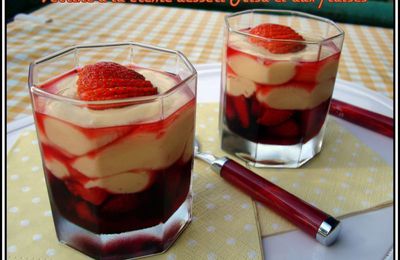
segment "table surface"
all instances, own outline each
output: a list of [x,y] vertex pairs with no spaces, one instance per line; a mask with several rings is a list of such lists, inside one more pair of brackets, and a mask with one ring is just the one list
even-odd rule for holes
[[[223,39],[223,17],[227,14],[221,12],[136,5],[110,4],[51,4],[35,12],[34,15],[41,15],[52,18],[52,22],[43,24],[26,21],[16,21],[7,25],[7,119],[8,123],[31,116],[30,102],[27,84],[28,66],[31,61],[61,49],[75,44],[99,42],[134,41],[142,42],[182,51],[192,63],[198,64],[216,62],[220,62]],[[393,29],[344,24],[340,24],[346,33],[339,69],[338,77],[358,84],[392,98],[393,86]],[[379,230],[381,235],[394,229],[391,224],[392,208],[384,209],[344,220],[345,227],[350,227],[357,223],[365,226],[363,233],[349,238],[356,252],[362,252],[363,248],[357,245],[357,240],[367,241],[363,246],[378,240],[368,240],[368,236]],[[299,255],[294,249],[313,241],[302,238],[302,233],[291,232],[283,235],[273,236],[263,240],[267,259],[291,259]],[[329,251],[313,246],[313,259],[329,258]],[[389,240],[382,239],[378,255],[382,256],[391,245]],[[291,242],[304,241],[290,250],[281,250]],[[386,223],[379,229],[381,222]],[[352,229],[346,231],[351,233]]]
[[[46,23],[18,20],[7,24],[7,123],[31,115],[30,100],[27,88],[28,65],[34,60],[66,47],[84,43],[98,43],[124,41],[131,41],[142,42],[167,48],[179,50],[185,54],[193,64],[220,62],[223,43],[223,19],[226,14],[222,12],[154,6],[129,4],[60,4],[49,5],[36,11],[33,15],[51,18],[52,22]],[[393,93],[393,29],[345,24],[339,24],[344,30],[346,34],[339,67],[338,78],[350,81],[392,97]]]

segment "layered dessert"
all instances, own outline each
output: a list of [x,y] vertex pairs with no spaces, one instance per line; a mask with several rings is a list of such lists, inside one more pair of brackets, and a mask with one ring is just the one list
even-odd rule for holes
[[[174,88],[183,81],[179,76],[165,72],[132,66],[125,66],[110,62],[99,62],[69,72],[39,86],[41,90],[54,95],[50,98],[34,97],[34,106],[38,135],[40,141],[43,161],[53,212],[70,222],[94,234],[117,234],[150,228],[167,222],[189,196],[193,158],[194,119],[195,115],[195,95],[189,87],[181,86],[179,90]],[[126,247],[129,257],[162,251],[164,241],[172,238],[147,235],[135,238]],[[142,244],[150,244],[155,251],[146,252],[140,249]],[[91,245],[92,251],[103,250],[100,245]],[[102,252],[93,252],[92,256],[102,256]],[[164,93],[174,93],[160,98]],[[142,97],[135,101],[133,97]],[[171,236],[178,235],[172,231]],[[78,246],[80,250],[87,250]]]
[[308,35],[301,35],[290,27],[276,24],[265,23],[251,28],[241,30],[242,34],[230,34],[227,42],[226,65],[226,75],[223,111],[224,122],[230,131],[246,139],[259,144],[276,145],[293,145],[306,143],[318,134],[323,126],[328,111],[338,66],[340,51],[333,42],[328,41],[323,44],[305,44],[304,42],[313,42],[322,40]]

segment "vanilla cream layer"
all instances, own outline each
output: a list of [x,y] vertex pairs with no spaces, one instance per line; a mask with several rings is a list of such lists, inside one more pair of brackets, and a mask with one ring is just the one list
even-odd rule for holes
[[[96,110],[81,106],[74,105],[66,102],[48,99],[45,105],[45,111],[38,111],[55,117],[82,127],[101,127],[123,125],[138,122],[149,122],[158,121],[162,116],[164,111],[164,116],[166,116],[166,112],[170,112],[193,98],[193,94],[188,91],[182,91],[174,94],[172,98],[165,98],[163,104],[161,99],[148,103],[144,103],[137,105],[132,105],[119,108],[113,108],[102,110]],[[162,73],[149,70],[147,72],[143,69],[139,72],[145,74],[146,79],[150,80],[154,86],[158,88],[160,93],[173,87],[177,84],[175,79]],[[76,86],[77,76],[71,76],[63,79],[56,83],[55,88],[61,91],[61,95],[72,98],[77,98],[77,88]]]
[[[314,62],[330,56],[335,53],[335,49],[324,46],[321,50],[321,56],[319,59],[320,46],[317,44],[307,44],[303,50],[294,53],[280,54],[275,54],[270,52],[265,48],[249,42],[247,38],[242,36],[233,34],[230,38],[228,43],[230,47],[244,54],[238,53],[227,57],[227,63],[230,67],[237,75],[248,79],[260,84],[277,85],[284,84],[293,79],[296,73],[296,66],[299,66],[299,62]],[[336,74],[338,61],[331,61],[335,64],[325,69],[330,70],[324,74]]]
[[[102,110],[96,110],[81,106],[73,105],[67,102],[48,99],[45,105],[45,111],[38,111],[74,124],[83,127],[91,128],[96,127],[103,127],[123,125],[138,122],[149,122],[158,121],[162,116],[166,116],[173,112],[176,108],[181,106],[194,97],[190,90],[173,93],[173,98],[166,98],[163,100],[154,101],[147,103],[143,103],[136,105],[125,106],[120,108],[113,108]],[[175,86],[177,82],[174,78],[162,73],[150,70],[141,69],[137,72],[143,73],[147,80],[151,81],[155,87],[157,87],[160,93],[164,92],[169,89]],[[77,85],[76,87],[77,76],[73,75],[65,78],[56,83],[55,89],[59,90],[61,95],[71,98],[77,98]]]
[[[119,132],[88,139],[76,126],[87,128],[107,127],[134,124],[139,122],[144,123],[155,122],[172,114],[179,108],[193,98],[194,94],[186,87],[162,99],[155,101],[122,107],[99,110],[90,109],[85,106],[72,105],[71,103],[59,101],[51,99],[46,99],[46,104],[37,106],[37,108],[41,108],[45,111],[37,111],[48,115],[54,118],[47,117],[44,122],[44,128],[47,139],[46,141],[51,143],[68,154],[79,156],[103,146],[117,139],[123,133]],[[175,79],[162,73],[150,70],[141,69],[140,72],[158,88],[161,93],[173,87],[177,84]],[[77,94],[76,85],[77,76],[71,76],[63,79],[52,88],[58,90],[64,96],[72,98],[76,98]],[[37,102],[43,101],[37,98]]]
[[194,122],[195,110],[193,105],[180,113],[170,125],[159,131],[133,133],[104,148],[94,155],[90,155],[78,157],[72,164],[73,169],[74,168],[89,178],[102,178],[137,169],[146,170],[155,170],[167,168],[177,161],[184,154],[188,144],[190,148],[194,143],[186,144],[192,140],[194,132]]
[[142,191],[148,187],[151,183],[152,172],[140,171],[138,172],[128,172],[108,177],[91,180],[86,183],[84,187],[88,189],[96,187],[105,189],[111,192],[119,194],[124,193],[134,193]]
[[[194,104],[182,111],[164,128],[159,131],[132,133],[114,143],[107,146],[98,151],[95,155],[84,155],[76,157],[71,164],[73,168],[92,180],[85,183],[83,187],[90,188],[97,187],[105,189],[113,193],[129,193],[140,192],[150,185],[153,178],[154,171],[167,168],[180,159],[183,164],[191,159],[193,154],[194,124],[195,108]],[[54,176],[60,179],[69,178],[73,176],[69,171],[67,166],[56,158],[45,158],[46,167],[52,172]],[[60,139],[68,135],[73,136],[72,132],[63,132],[59,137]],[[87,138],[81,142],[91,142]]]
[[227,75],[226,84],[226,92],[233,96],[239,96],[244,95],[242,96],[248,97],[252,96],[255,91],[256,91],[257,85],[252,81],[246,78],[232,75]]
[[311,92],[295,84],[291,84],[270,90],[265,91],[261,89],[256,93],[256,97],[259,102],[267,105],[272,108],[276,109],[291,110],[298,110],[311,109],[319,105],[323,102],[331,97],[333,90],[335,81],[336,80],[333,79],[317,84]]

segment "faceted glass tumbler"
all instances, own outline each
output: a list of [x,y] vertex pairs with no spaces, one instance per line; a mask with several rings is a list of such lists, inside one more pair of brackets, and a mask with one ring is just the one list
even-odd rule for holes
[[[299,167],[311,159],[321,151],[327,115],[335,82],[344,35],[343,31],[333,21],[300,12],[275,10],[248,10],[226,16],[222,68],[220,111],[219,125],[222,149],[246,161],[248,165],[258,167],[285,167],[294,168]],[[285,34],[291,34],[289,27],[304,38],[293,40]],[[255,27],[264,24],[264,35],[257,33]],[[276,36],[265,37],[270,31]]]
[[[191,181],[195,120],[197,72],[185,56],[180,52],[132,42],[109,44],[81,45],[68,48],[35,61],[30,65],[29,83],[32,105],[50,203],[58,240],[96,259],[124,259],[161,253],[170,247],[191,220]],[[96,101],[84,101],[77,98],[77,83],[78,73],[83,66],[98,62],[114,62],[134,69],[158,87],[159,94],[120,99]]]

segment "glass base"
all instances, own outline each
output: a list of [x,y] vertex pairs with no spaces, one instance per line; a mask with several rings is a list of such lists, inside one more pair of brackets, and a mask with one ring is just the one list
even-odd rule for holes
[[76,225],[54,211],[53,212],[57,235],[59,241],[87,255],[96,259],[128,259],[163,253],[174,243],[181,233],[191,221],[192,195],[189,193],[188,197],[173,215],[164,223],[144,229],[115,234],[96,234],[86,230]]
[[245,161],[248,166],[263,168],[297,168],[303,165],[310,160],[321,151],[323,141],[323,137],[325,129],[325,123],[319,133],[311,139],[305,143],[300,143],[292,145],[277,145],[261,144],[250,141],[232,132],[225,126],[222,127],[221,140],[221,149],[228,153],[236,156]]

